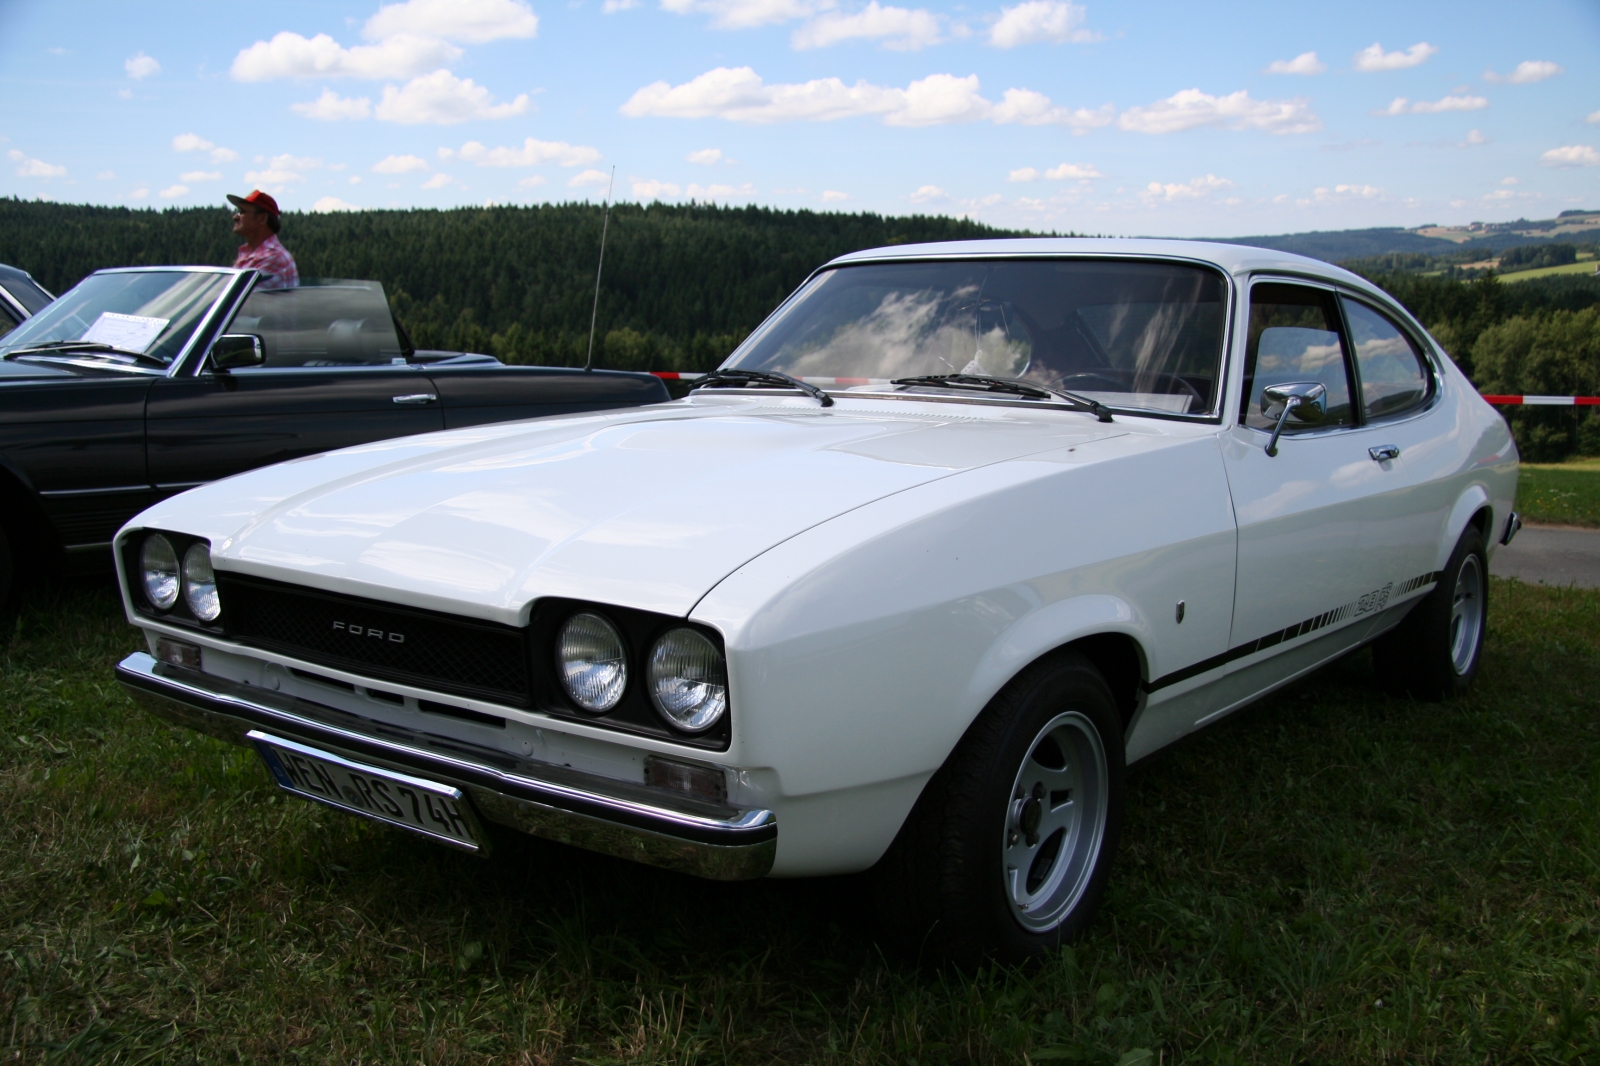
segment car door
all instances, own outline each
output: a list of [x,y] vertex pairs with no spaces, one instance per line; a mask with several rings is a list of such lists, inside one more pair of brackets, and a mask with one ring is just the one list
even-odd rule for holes
[[439,394],[446,429],[548,415],[609,409],[665,401],[670,398],[659,378],[641,374],[545,367],[466,364],[428,366],[427,371]]
[[250,294],[225,332],[254,334],[262,339],[266,363],[219,373],[206,356],[194,372],[156,383],[146,411],[150,476],[159,491],[172,492],[267,464],[352,445],[443,428],[436,388],[421,369],[405,362],[381,288],[362,282],[331,282]]
[[[1378,548],[1392,502],[1384,497],[1395,481],[1368,453],[1376,427],[1366,426],[1356,390],[1353,353],[1335,290],[1307,282],[1257,278],[1251,286],[1243,392],[1237,422],[1223,437],[1223,454],[1238,527],[1238,559],[1230,655],[1234,660],[1230,700],[1245,698],[1360,641],[1396,580],[1393,554]],[[1262,413],[1261,401],[1267,385],[1319,381],[1326,389],[1326,416],[1317,424],[1287,423],[1274,456],[1265,452],[1275,420]]]

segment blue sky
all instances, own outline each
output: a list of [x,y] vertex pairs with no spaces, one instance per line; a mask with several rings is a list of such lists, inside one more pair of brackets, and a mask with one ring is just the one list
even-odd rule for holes
[[1323,229],[1550,217],[1567,208],[1600,208],[1600,2],[1202,3],[1037,0],[950,5],[844,0],[412,0],[402,2],[154,3],[0,0],[0,195],[150,207],[224,203],[223,194],[262,186],[295,210],[600,200],[614,166],[618,199],[750,203],[790,208],[962,214],[999,225],[1123,235],[1229,236]]

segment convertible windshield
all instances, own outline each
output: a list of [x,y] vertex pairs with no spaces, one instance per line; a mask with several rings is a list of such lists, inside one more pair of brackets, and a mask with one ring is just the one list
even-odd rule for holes
[[21,354],[32,347],[56,354],[79,354],[73,349],[80,343],[82,351],[115,359],[125,358],[151,365],[169,365],[184,347],[197,326],[235,275],[230,273],[154,269],[146,271],[121,271],[93,274],[0,340],[0,357]]
[[[898,378],[953,374],[1013,378],[1071,392],[1114,408],[1176,414],[1204,414],[1214,410],[1222,359],[1226,288],[1220,274],[1202,267],[1156,261],[1035,259],[884,263],[840,267],[822,272],[736,352],[725,368],[781,372],[819,385],[881,391]],[[900,388],[938,388],[934,385],[905,385]]]

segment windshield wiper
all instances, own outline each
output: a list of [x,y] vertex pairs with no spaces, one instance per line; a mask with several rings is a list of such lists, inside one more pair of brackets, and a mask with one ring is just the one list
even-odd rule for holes
[[834,406],[834,399],[819,387],[779,372],[736,369],[719,369],[706,374],[694,383],[693,389],[722,386],[729,387],[741,387],[764,384],[796,389],[817,399],[822,407]]
[[982,391],[1007,393],[1039,399],[1065,399],[1076,407],[1094,414],[1101,423],[1113,422],[1110,409],[1096,400],[1063,390],[1048,388],[1019,380],[983,375],[959,374],[938,374],[893,379],[890,384],[977,389]]
[[144,353],[121,348],[101,342],[90,342],[89,341],[62,341],[33,345],[6,352],[4,358],[30,354],[40,354],[65,351],[102,353],[126,356],[153,366],[165,368],[168,364],[157,357]]

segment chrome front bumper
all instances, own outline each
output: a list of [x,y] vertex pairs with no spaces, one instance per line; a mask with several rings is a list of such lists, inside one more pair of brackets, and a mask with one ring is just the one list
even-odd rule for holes
[[250,747],[247,732],[259,728],[337,755],[463,788],[482,817],[527,833],[646,864],[719,880],[746,880],[768,874],[776,854],[777,830],[774,813],[763,809],[743,809],[676,796],[659,789],[610,779],[360,717],[289,696],[163,663],[142,652],[128,656],[116,668],[117,679],[137,699],[165,721]]

